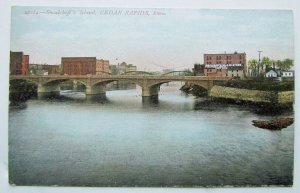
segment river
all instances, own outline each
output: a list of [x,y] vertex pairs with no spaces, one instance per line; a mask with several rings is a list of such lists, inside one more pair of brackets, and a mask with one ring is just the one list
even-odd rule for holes
[[279,185],[290,186],[293,182],[294,132],[294,124],[279,131],[271,131],[254,127],[251,121],[255,119],[270,119],[280,116],[293,116],[293,112],[287,112],[283,115],[259,115],[251,108],[225,104],[215,104],[183,94],[179,91],[180,85],[174,83],[168,85],[164,84],[161,88],[158,103],[142,103],[141,93],[140,89],[110,91],[106,94],[108,100],[92,101],[87,101],[84,94],[80,92],[63,92],[64,98],[45,100],[31,99],[17,106],[11,106],[9,110],[9,167],[10,183],[18,185],[98,186],[141,186],[145,187],[154,186],[182,186],[186,187],[195,186],[250,186]]

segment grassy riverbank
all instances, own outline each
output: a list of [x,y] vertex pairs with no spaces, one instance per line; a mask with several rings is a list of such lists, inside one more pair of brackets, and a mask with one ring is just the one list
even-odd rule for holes
[[243,89],[255,90],[266,91],[279,91],[277,92],[286,91],[294,91],[294,81],[289,81],[275,82],[271,80],[231,80],[227,82],[222,84],[220,82],[219,86],[223,86],[228,87]]

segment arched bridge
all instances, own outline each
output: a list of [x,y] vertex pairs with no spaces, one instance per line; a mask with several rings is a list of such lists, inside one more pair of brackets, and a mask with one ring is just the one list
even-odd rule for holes
[[134,83],[138,85],[142,88],[142,96],[145,97],[157,96],[159,91],[160,85],[166,83],[173,81],[182,81],[200,86],[208,90],[212,89],[212,86],[219,82],[224,82],[230,79],[226,77],[217,77],[195,76],[167,76],[147,75],[143,76],[139,75],[48,75],[44,76],[32,75],[10,75],[10,80],[23,80],[35,83],[38,87],[37,93],[41,96],[55,93],[59,93],[60,90],[59,83],[69,80],[75,80],[85,85],[86,89],[86,95],[92,95],[105,94],[105,88],[106,84],[111,82],[120,80],[127,81]]

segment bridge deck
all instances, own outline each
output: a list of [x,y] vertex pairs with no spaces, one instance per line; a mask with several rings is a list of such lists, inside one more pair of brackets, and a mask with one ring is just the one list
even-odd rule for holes
[[47,78],[56,79],[82,79],[86,78],[93,79],[105,79],[126,80],[157,80],[176,81],[201,81],[199,80],[206,81],[225,81],[231,79],[228,77],[217,77],[197,76],[167,76],[147,75],[10,75],[10,79],[49,79]]

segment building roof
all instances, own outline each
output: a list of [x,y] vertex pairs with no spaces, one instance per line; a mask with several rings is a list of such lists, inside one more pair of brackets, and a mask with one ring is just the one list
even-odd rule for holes
[[62,57],[61,60],[62,62],[67,61],[96,61],[96,57]]
[[278,74],[274,69],[270,69],[267,73],[266,71],[266,74],[270,73],[274,73]]
[[220,53],[206,54],[203,55],[229,55],[242,54],[247,54],[245,52],[241,53],[242,52],[227,53],[226,52],[224,53]]

